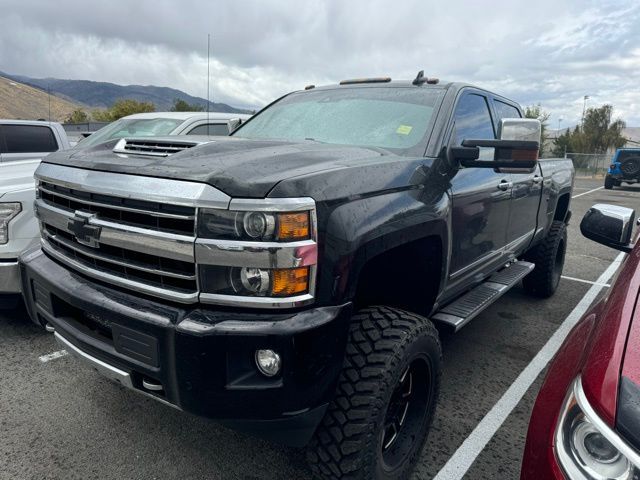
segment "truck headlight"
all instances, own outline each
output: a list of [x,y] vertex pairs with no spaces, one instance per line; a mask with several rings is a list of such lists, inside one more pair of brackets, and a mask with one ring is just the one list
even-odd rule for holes
[[228,210],[202,208],[198,210],[195,251],[201,302],[233,306],[238,305],[260,308],[290,308],[306,305],[314,301],[318,253],[316,207],[315,201],[310,198],[268,198],[264,199],[232,199]]
[[310,288],[310,267],[279,269],[256,268],[250,267],[225,267],[210,265],[200,265],[199,274],[203,292],[222,295],[232,295],[280,298],[301,295],[308,293]]
[[572,384],[562,409],[556,433],[555,452],[560,464],[569,478],[573,480],[603,480],[607,479],[626,480],[632,480],[636,474],[640,473],[640,456],[613,430],[599,417],[588,402],[582,388],[581,380],[579,376]]
[[22,208],[21,203],[17,202],[13,202],[9,203],[0,203],[0,245],[8,243],[8,230],[9,222],[21,212]]
[[198,221],[198,236],[203,238],[258,241],[291,241],[304,240],[310,238],[311,230],[310,212],[274,212],[252,211],[234,211],[207,209],[200,209]]

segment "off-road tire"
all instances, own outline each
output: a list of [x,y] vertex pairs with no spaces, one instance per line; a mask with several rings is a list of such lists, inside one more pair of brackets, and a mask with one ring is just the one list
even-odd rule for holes
[[523,279],[523,287],[529,294],[543,298],[547,298],[553,295],[558,287],[566,253],[567,238],[566,225],[563,221],[553,221],[551,226],[545,238],[541,243],[525,254],[525,260],[535,263],[535,267],[533,271]]
[[[437,401],[440,382],[442,355],[438,333],[431,321],[423,317],[394,308],[379,306],[362,309],[352,317],[345,357],[335,396],[307,449],[307,460],[315,477],[322,479],[381,480],[398,480],[408,478],[417,461],[427,436]],[[415,388],[424,389],[424,406],[417,401],[407,417],[414,420],[405,422],[407,430],[401,439],[406,448],[396,448],[407,454],[398,454],[397,466],[390,470],[384,456],[393,454],[391,447],[384,454],[382,445],[387,433],[388,408],[411,366],[428,364],[429,375],[415,375],[420,380],[428,379],[428,383],[417,382]],[[413,410],[421,413],[411,417]]]
[[625,179],[630,179],[632,180],[638,178],[640,175],[640,157],[634,156],[626,159],[621,162],[620,169]]
[[604,182],[604,188],[608,190],[612,189],[616,184],[616,181],[612,178],[608,176],[606,176]]

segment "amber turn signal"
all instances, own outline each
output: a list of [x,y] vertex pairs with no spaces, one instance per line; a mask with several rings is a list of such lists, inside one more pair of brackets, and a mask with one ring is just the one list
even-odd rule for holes
[[278,240],[302,240],[310,237],[310,225],[309,212],[297,212],[293,213],[283,213],[278,215],[278,225],[277,236]]
[[309,267],[300,267],[302,268],[282,269],[273,270],[272,291],[272,296],[290,296],[307,292],[309,288]]

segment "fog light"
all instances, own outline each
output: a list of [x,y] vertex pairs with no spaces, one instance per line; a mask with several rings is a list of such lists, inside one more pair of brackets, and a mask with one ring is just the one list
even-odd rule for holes
[[281,359],[279,354],[269,349],[258,349],[255,354],[255,361],[261,373],[268,377],[272,377],[278,374],[281,369]]

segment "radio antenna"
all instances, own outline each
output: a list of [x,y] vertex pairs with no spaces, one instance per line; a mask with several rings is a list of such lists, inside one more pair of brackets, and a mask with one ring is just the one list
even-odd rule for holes
[[210,125],[209,121],[210,103],[210,32],[207,37],[207,135],[211,134],[209,131]]

